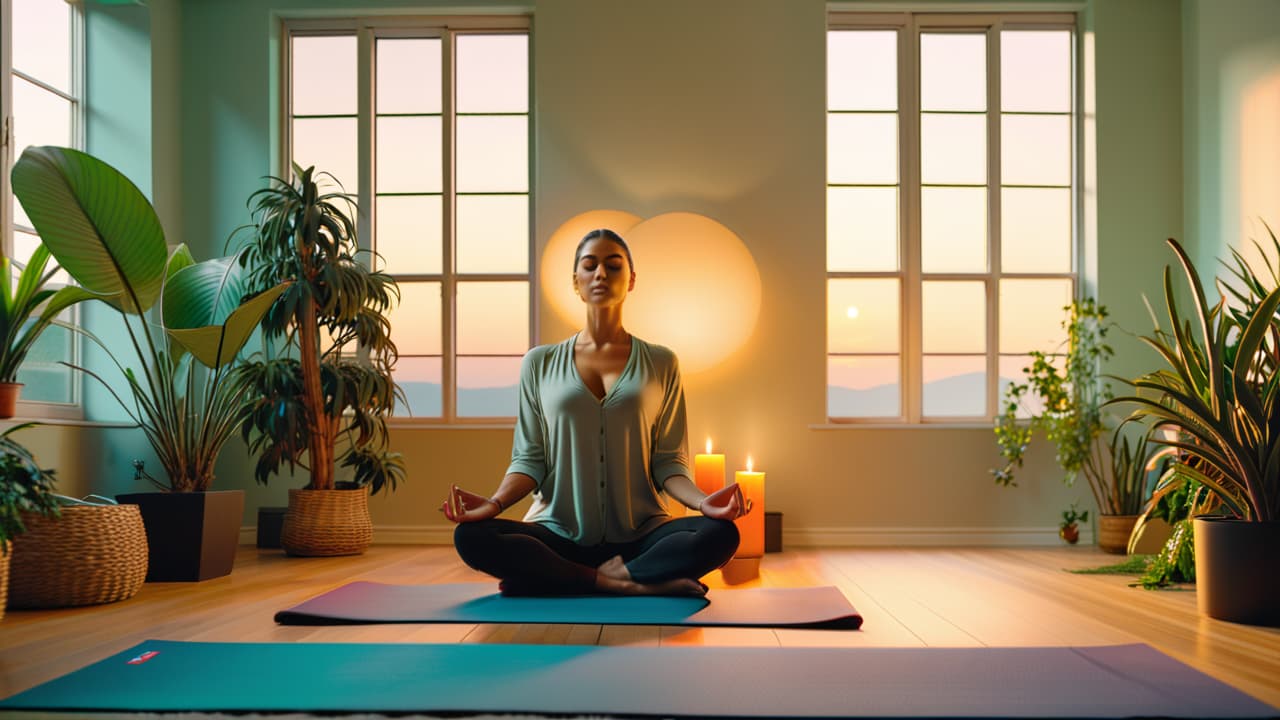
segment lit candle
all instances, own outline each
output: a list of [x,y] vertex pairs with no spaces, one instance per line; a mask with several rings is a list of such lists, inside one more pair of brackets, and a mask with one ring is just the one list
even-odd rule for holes
[[709,495],[723,488],[725,484],[724,470],[725,466],[725,459],[723,454],[711,454],[712,448],[711,439],[707,438],[706,454],[696,454],[695,459],[695,482],[699,490]]
[[740,533],[740,545],[734,557],[762,557],[764,553],[765,487],[764,488],[765,472],[752,472],[752,460],[748,455],[746,471],[735,471],[735,479],[741,490],[745,503],[751,503],[750,513],[735,520]]

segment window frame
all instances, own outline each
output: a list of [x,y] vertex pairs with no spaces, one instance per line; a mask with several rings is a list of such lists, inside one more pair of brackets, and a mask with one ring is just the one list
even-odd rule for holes
[[[14,144],[13,79],[15,75],[72,103],[71,132],[72,147],[85,150],[85,20],[83,3],[77,0],[66,2],[71,16],[70,94],[13,68],[11,33],[13,29],[12,0],[0,0],[0,123],[0,255],[13,258],[13,234],[18,230],[9,199],[12,193],[10,174],[17,157]],[[19,398],[15,417],[48,420],[83,421],[84,417],[82,375],[69,367],[70,402],[35,401]],[[80,364],[81,340],[78,334],[72,333],[70,364]],[[72,324],[78,325],[80,320],[79,306],[70,307]],[[24,230],[34,233],[34,228],[23,226]]]
[[460,273],[455,269],[456,225],[456,123],[454,70],[457,36],[469,34],[523,34],[532,38],[530,17],[521,13],[486,16],[399,16],[322,19],[282,18],[280,50],[280,133],[278,168],[291,168],[292,130],[291,82],[292,78],[291,38],[298,36],[355,35],[357,47],[357,120],[358,206],[357,229],[362,250],[372,246],[376,209],[374,186],[376,156],[374,91],[376,84],[374,57],[376,40],[383,38],[439,38],[442,42],[442,177],[443,252],[441,273],[398,273],[387,270],[397,281],[440,283],[441,292],[441,414],[437,416],[395,416],[387,418],[390,427],[508,428],[514,425],[515,416],[459,416],[457,412],[457,287],[459,282],[526,282],[528,293],[528,347],[532,348],[538,335],[536,248],[534,240],[535,165],[532,44],[528,64],[528,192],[529,203],[527,243],[528,269],[526,273]]
[[[897,33],[898,90],[899,264],[897,271],[825,271],[828,282],[833,279],[896,278],[899,282],[899,331],[900,413],[896,416],[856,417],[831,415],[829,401],[830,375],[826,376],[825,421],[831,426],[944,427],[991,427],[1000,410],[999,284],[1004,279],[1069,279],[1072,299],[1080,296],[1084,253],[1083,130],[1084,124],[1082,35],[1077,12],[871,12],[841,10],[828,12],[827,32],[846,30],[891,30]],[[1000,104],[1000,33],[1004,30],[1067,30],[1071,33],[1070,188],[1071,194],[1070,271],[1066,273],[1005,273],[1001,265],[1001,123],[1004,113]],[[920,103],[920,35],[931,32],[969,32],[982,29],[987,36],[986,53],[987,231],[987,269],[984,273],[926,272],[922,269]],[[923,283],[949,280],[982,281],[986,301],[985,388],[987,414],[964,416],[926,416],[924,412]],[[830,353],[830,332],[824,331],[825,358],[875,356],[867,353]],[[827,177],[826,188],[834,187]]]

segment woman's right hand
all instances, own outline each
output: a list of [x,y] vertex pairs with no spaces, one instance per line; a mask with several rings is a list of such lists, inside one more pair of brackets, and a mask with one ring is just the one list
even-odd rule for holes
[[739,485],[735,482],[705,497],[698,509],[704,516],[717,519],[732,520],[745,515],[751,511],[753,505],[749,499],[745,499]]
[[496,517],[502,510],[495,501],[485,496],[480,495],[461,489],[456,484],[451,486],[449,494],[440,509],[448,520],[458,523],[481,521]]

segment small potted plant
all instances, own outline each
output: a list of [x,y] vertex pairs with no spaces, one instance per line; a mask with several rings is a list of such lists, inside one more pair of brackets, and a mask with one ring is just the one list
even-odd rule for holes
[[[400,295],[394,278],[370,267],[371,255],[359,248],[354,217],[356,209],[348,194],[322,191],[316,169],[294,166],[292,182],[274,177],[250,198],[253,220],[242,260],[250,270],[249,289],[259,291],[285,282],[290,285],[261,320],[264,344],[284,343],[286,352],[266,351],[239,370],[253,389],[253,407],[242,427],[247,446],[258,458],[254,477],[262,484],[283,468],[305,467],[311,475],[306,488],[289,490],[289,502],[281,530],[281,546],[291,555],[343,555],[363,553],[373,538],[368,509],[368,494],[394,488],[405,472],[400,453],[390,452],[386,421],[399,394],[391,373],[398,357],[386,313]],[[349,469],[350,479],[338,480],[337,466]]]
[[257,293],[246,292],[244,271],[235,257],[196,262],[184,244],[169,250],[155,208],[128,178],[101,160],[71,148],[28,147],[12,170],[13,189],[48,251],[79,285],[60,290],[76,299],[101,301],[119,312],[129,343],[122,349],[112,348],[86,329],[77,331],[103,349],[123,377],[125,391],[120,392],[97,371],[70,364],[99,381],[145,434],[167,475],[157,486],[162,492],[121,495],[120,501],[140,505],[151,548],[148,581],[204,580],[231,572],[243,511],[243,490],[210,492],[217,456],[249,409],[253,387],[234,369],[239,353],[266,311],[287,286],[270,284]]
[[[1195,480],[1218,500],[1225,515],[1193,517],[1197,600],[1200,612],[1211,617],[1250,624],[1280,626],[1280,573],[1276,573],[1275,560],[1280,554],[1280,366],[1280,281],[1274,260],[1258,245],[1267,263],[1269,278],[1255,273],[1238,253],[1233,251],[1238,288],[1219,282],[1220,300],[1210,307],[1198,272],[1180,244],[1168,239],[1190,289],[1192,314],[1185,318],[1176,299],[1170,267],[1163,272],[1168,331],[1158,325],[1145,342],[1157,351],[1167,366],[1131,381],[1135,393],[1115,400],[1135,406],[1134,415],[1177,429],[1170,437],[1154,436],[1155,441],[1178,451],[1157,487],[1159,493],[1171,484]],[[1280,244],[1271,232],[1272,249],[1280,256]]]
[[17,401],[22,385],[16,381],[22,364],[37,339],[56,319],[57,315],[81,299],[74,291],[62,292],[46,287],[58,268],[47,268],[50,257],[47,247],[40,243],[14,282],[13,264],[8,257],[0,257],[0,418],[12,418],[15,414]]
[[[1079,475],[1084,475],[1099,510],[1098,529],[1099,547],[1108,552],[1123,554],[1146,495],[1147,441],[1130,444],[1122,422],[1108,435],[1104,407],[1112,395],[1101,373],[1101,363],[1114,354],[1107,342],[1107,308],[1086,297],[1064,308],[1069,317],[1063,323],[1068,335],[1065,354],[1033,352],[1025,383],[1011,383],[1005,390],[1003,412],[996,418],[995,435],[1006,466],[992,472],[998,484],[1016,486],[1015,475],[1035,434],[1042,433],[1055,446],[1057,463],[1066,473],[1063,481],[1070,487]],[[1031,413],[1026,402],[1031,395],[1038,399],[1042,409]],[[1065,372],[1059,370],[1055,363],[1061,358],[1065,363]]]
[[1078,511],[1077,503],[1073,502],[1069,509],[1062,512],[1062,521],[1059,526],[1059,534],[1060,538],[1069,544],[1073,545],[1077,543],[1079,538],[1079,534],[1078,523],[1088,521],[1089,511],[1086,510],[1082,512]]
[[53,492],[54,474],[52,470],[41,469],[30,451],[10,436],[15,432],[34,424],[28,423],[9,428],[0,433],[0,619],[7,604],[10,573],[12,539],[26,530],[23,520],[23,514],[32,513],[55,518],[58,514],[58,504]]

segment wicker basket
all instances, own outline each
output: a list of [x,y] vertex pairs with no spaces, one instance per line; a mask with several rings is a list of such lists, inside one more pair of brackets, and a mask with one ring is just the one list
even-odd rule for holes
[[3,617],[7,602],[9,579],[9,571],[12,554],[12,547],[10,541],[5,540],[3,548],[0,548],[0,621]]
[[334,556],[363,554],[372,540],[372,525],[368,509],[368,488],[352,490],[317,490],[289,489],[289,504],[283,520],[280,541],[287,554],[305,556]]
[[1129,540],[1136,523],[1137,515],[1102,515],[1097,516],[1098,543],[1099,548],[1105,552],[1116,554],[1126,554]]
[[138,593],[147,573],[148,547],[144,526],[137,505],[63,506],[60,518],[48,518],[32,513],[24,514],[23,522],[27,530],[13,540],[8,606],[12,608],[52,608],[106,603],[127,599]]

